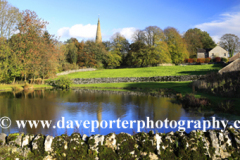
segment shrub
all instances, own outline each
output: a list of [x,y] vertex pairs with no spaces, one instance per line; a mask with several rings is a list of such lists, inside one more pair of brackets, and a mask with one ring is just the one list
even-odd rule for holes
[[205,58],[198,58],[197,61],[197,63],[204,63],[205,62]]
[[234,102],[230,100],[227,100],[218,104],[219,109],[226,112],[231,110],[233,107],[234,106]]
[[219,57],[215,57],[214,60],[214,62],[221,62],[221,58]]
[[186,59],[185,58],[184,63],[188,63],[188,59]]
[[192,94],[187,94],[183,97],[182,102],[183,102],[183,106],[187,107],[196,108],[202,107],[206,106],[210,104],[208,99],[204,98],[194,98],[196,97]]
[[211,58],[209,57],[207,58],[205,58],[205,63],[209,63],[211,60]]
[[40,78],[36,78],[38,79],[35,79],[35,84],[42,84],[42,80],[43,82],[44,80]]
[[193,63],[195,61],[191,58],[189,58],[188,61],[188,63]]
[[63,71],[74,70],[79,68],[78,65],[73,63],[74,64],[66,63],[63,65]]
[[223,57],[221,59],[222,62],[226,62],[227,64],[228,60],[228,59]]
[[66,89],[70,88],[71,84],[72,84],[72,80],[70,78],[66,77],[61,77],[55,82],[55,86],[59,88]]
[[24,90],[33,89],[33,85],[31,85],[27,83],[23,86],[23,88]]
[[197,62],[197,58],[193,58],[193,62]]
[[20,91],[24,89],[20,86],[13,86],[12,89],[12,91]]

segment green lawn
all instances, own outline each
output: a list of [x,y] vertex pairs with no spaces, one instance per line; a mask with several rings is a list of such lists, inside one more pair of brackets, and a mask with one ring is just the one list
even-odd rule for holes
[[[17,87],[22,87],[25,85],[21,84],[4,84],[6,85],[2,84],[0,86],[0,91],[12,91],[12,87],[19,86]],[[52,88],[52,86],[43,84],[44,85],[33,85],[34,90],[35,89],[46,88]]]
[[135,68],[114,69],[106,69],[93,71],[72,73],[67,75],[62,75],[71,78],[93,78],[122,77],[145,77],[162,76],[166,76],[187,75],[202,75],[212,71],[217,71],[222,68],[222,65],[217,65],[212,64],[208,65],[198,65],[178,66],[163,66],[155,67]]

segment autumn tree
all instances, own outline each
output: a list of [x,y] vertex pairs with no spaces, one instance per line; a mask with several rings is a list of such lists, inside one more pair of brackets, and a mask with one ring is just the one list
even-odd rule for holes
[[[97,43],[93,41],[87,41],[84,43],[84,47],[82,53],[89,54],[95,57],[92,57],[95,59],[97,64],[96,66],[101,67],[103,67],[106,63],[106,58],[107,52],[104,45],[101,43]],[[80,56],[84,56],[83,54]]]
[[[46,26],[47,22],[39,18],[35,12],[27,10],[21,12],[23,16],[17,27],[19,31],[19,33],[11,37],[10,41],[11,49],[16,55],[21,64],[22,69],[21,73],[24,77],[26,82],[27,77],[31,77],[34,79],[38,77],[46,78],[44,76],[56,73],[56,66],[58,63],[58,52],[55,52],[55,45],[56,39],[52,36],[46,32]],[[47,74],[46,70],[49,70]]]
[[234,53],[234,52],[239,51],[240,47],[240,42],[239,37],[233,34],[225,34],[221,37],[220,42],[220,46],[221,46],[229,52],[229,57],[232,57]]
[[189,53],[189,56],[193,58],[194,57],[196,57],[197,53],[197,49],[199,48],[203,48],[208,49],[213,48],[217,45],[215,43],[207,32],[201,30],[197,28],[193,28],[195,29],[189,29],[183,36],[187,44],[187,49]]
[[176,64],[183,62],[184,60],[185,59],[189,57],[189,54],[187,50],[187,46],[184,40],[176,29],[172,27],[167,27],[169,28],[164,29],[165,41],[167,43],[169,52],[171,56],[172,62]]

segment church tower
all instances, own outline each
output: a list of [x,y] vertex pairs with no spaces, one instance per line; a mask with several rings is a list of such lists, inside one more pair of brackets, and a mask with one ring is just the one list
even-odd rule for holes
[[102,42],[101,30],[100,25],[100,21],[98,17],[97,31],[96,36],[96,42]]

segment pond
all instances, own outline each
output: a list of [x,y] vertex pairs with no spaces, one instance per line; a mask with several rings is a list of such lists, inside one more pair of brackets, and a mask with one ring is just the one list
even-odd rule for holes
[[[181,105],[172,98],[164,97],[158,97],[141,94],[137,92],[109,91],[86,90],[34,90],[36,91],[20,92],[0,92],[0,117],[9,117],[11,121],[11,126],[8,128],[0,128],[0,132],[8,134],[11,133],[20,132],[36,134],[41,133],[47,135],[57,136],[65,133],[69,135],[74,132],[90,135],[95,134],[101,134],[105,135],[113,132],[117,134],[121,132],[125,132],[131,134],[141,131],[147,132],[153,130],[156,132],[166,133],[172,131],[178,131],[180,124],[189,133],[198,124],[202,129],[204,120],[210,120],[212,123],[212,117],[216,117],[217,120],[224,120],[228,119],[232,124],[237,117],[229,116],[225,114],[217,114],[206,116],[200,113],[199,114],[189,113],[184,110]],[[187,126],[187,121],[192,121],[190,120],[200,122],[200,124],[196,123],[192,123]],[[47,125],[43,127],[42,123],[46,124],[45,121],[46,119],[50,125],[48,129]],[[7,120],[0,122],[2,126],[9,122]],[[178,123],[181,121],[186,121],[185,125]],[[168,123],[163,120],[168,119]],[[26,124],[25,128],[23,128],[23,124]],[[35,120],[35,124],[31,120]],[[98,122],[103,122],[98,125]]]

